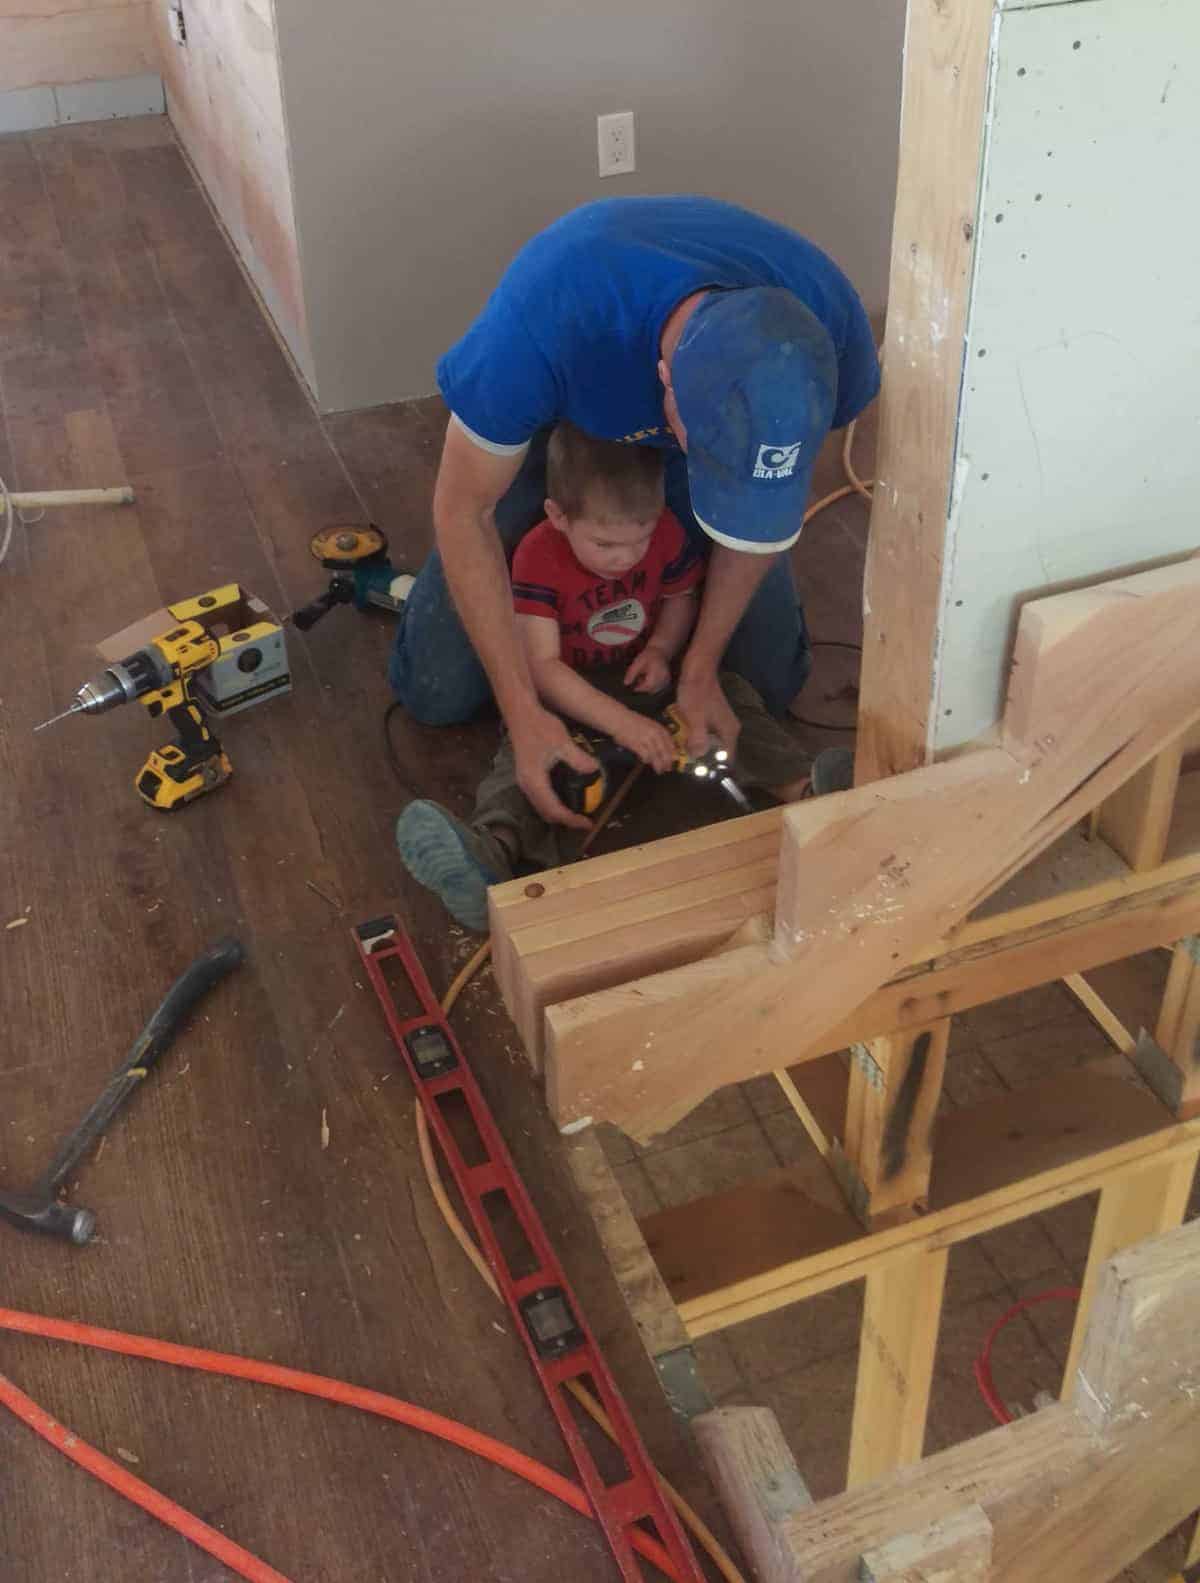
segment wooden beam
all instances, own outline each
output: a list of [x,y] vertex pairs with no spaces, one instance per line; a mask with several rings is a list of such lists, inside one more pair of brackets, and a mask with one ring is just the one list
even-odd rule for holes
[[847,1479],[847,1488],[854,1488],[921,1459],[949,1248],[920,1248],[872,1271],[867,1275]]
[[942,1089],[950,1029],[950,1018],[943,1018],[928,1026],[884,1036],[852,1049],[843,1159],[856,1185],[854,1208],[865,1222],[896,1209],[924,1208],[930,1180],[934,1120]]
[[795,1583],[796,1575],[792,1561],[784,1556],[775,1539],[784,1521],[812,1505],[812,1498],[787,1445],[773,1411],[757,1407],[717,1408],[694,1419],[690,1425],[708,1472],[732,1524],[742,1552],[754,1560],[757,1583]]
[[929,757],[931,681],[941,594],[944,540],[950,504],[952,462],[962,374],[962,354],[972,261],[986,93],[990,0],[909,0],[905,51],[897,200],[893,230],[878,458],[864,590],[864,644],[855,775],[860,783],[918,767]]
[[1200,1221],[1117,1257],[1107,1271],[1094,1310],[1100,1325],[1081,1361],[1080,1389],[1070,1403],[1062,1403],[783,1520],[772,1537],[777,1550],[806,1583],[860,1583],[862,1557],[899,1536],[951,1518],[972,1504],[983,1508],[993,1531],[991,1583],[1106,1583],[1193,1510],[1200,1457],[1200,1364],[1195,1317],[1200,1301]]
[[774,1073],[777,1082],[822,1158],[829,1158],[843,1135],[847,1113],[850,1081],[847,1064],[840,1053],[832,1052],[816,1060]]
[[[491,895],[496,976],[535,1070],[542,1067],[543,1013],[553,1003],[611,988],[615,971],[631,982],[672,962],[689,963],[730,942],[746,943],[741,925],[767,924],[763,913],[745,917],[755,907],[775,908],[775,884],[767,897],[755,889],[725,890],[696,907],[676,894],[649,899],[686,881],[677,870],[684,864],[694,880],[698,861],[711,866],[707,872],[746,875],[763,858],[763,837],[770,837],[769,853],[778,858],[783,809],[747,817],[493,888]],[[1003,887],[945,939],[927,941],[921,948],[921,962],[1123,897],[1200,872],[1200,773],[1183,777],[1162,869],[1135,874],[1105,842],[1086,840],[1076,828]],[[640,941],[631,938],[628,909],[636,896],[645,910]],[[614,952],[622,952],[620,968],[614,967]]]
[[1154,1034],[1154,1042],[1173,1070],[1170,1096],[1160,1092],[1182,1118],[1200,1114],[1200,935],[1189,935],[1175,944],[1162,1005]]
[[725,942],[747,919],[773,910],[782,824],[781,808],[718,824],[493,887],[488,894],[496,982],[536,1071],[541,1065],[545,1006],[697,959]]
[[1134,871],[1143,872],[1157,867],[1164,859],[1181,771],[1184,744],[1181,736],[1101,804],[1097,812],[1097,832],[1123,857]]
[[[794,1048],[792,1063],[805,1062],[892,1030],[906,1029],[1158,946],[1200,929],[1200,889],[1190,875],[1156,889],[1125,891],[1072,917],[1057,916],[1019,932],[963,948],[884,985],[813,1046]],[[660,1025],[670,1028],[669,1010],[706,986],[727,986],[731,978],[759,973],[771,966],[770,948],[758,945],[548,1009],[547,1099],[560,1126],[583,1115],[612,1119],[640,1140],[654,1133],[657,1115],[642,1088],[643,1071],[606,1065],[593,1072],[594,1087],[574,1095],[574,1110],[559,1089],[560,1050],[569,1063],[577,1040],[638,1052],[654,1051],[654,1060],[675,1062],[675,1048],[654,1044]],[[748,1077],[775,1069],[775,1050],[760,1040],[753,1021],[740,1033]],[[681,1115],[690,1103],[681,1099]]]
[[[1080,1358],[1086,1339],[1094,1293],[1113,1255],[1179,1225],[1185,1214],[1196,1168],[1196,1153],[1154,1163],[1102,1187],[1063,1385],[1064,1396],[1075,1388]],[[1136,1366],[1142,1370],[1151,1366],[1147,1360],[1137,1359]],[[1126,1359],[1126,1367],[1136,1360]],[[1196,1484],[1200,1491],[1200,1472]]]
[[1200,1121],[1174,1124],[1160,1103],[1126,1078],[1096,1076],[1087,1070],[1069,1073],[1015,1094],[997,1096],[944,1117],[931,1185],[929,1214],[868,1232],[841,1202],[830,1196],[828,1170],[819,1158],[774,1172],[746,1184],[643,1218],[638,1225],[693,1339],[866,1276],[875,1268],[919,1249],[948,1246],[1090,1192],[1155,1163],[1194,1159],[1200,1144]]
[[[638,1037],[619,1044],[576,1038],[568,1049],[556,1035],[553,1104],[559,1123],[591,1113],[579,1101],[612,1065],[636,1075],[642,1113],[634,1135],[663,1130],[717,1087],[764,1069],[760,1051],[774,1050],[769,1069],[789,1063],[799,1028],[810,1046],[823,1039],[845,1014],[918,957],[924,941],[945,935],[993,890],[1032,859],[1200,715],[1200,558],[1026,604],[1019,623],[1004,728],[1005,746],[977,751],[900,776],[786,809],[774,941],[767,969],[743,976],[740,951],[719,958],[730,968],[719,983],[697,980],[686,1000],[659,1008]],[[625,1125],[627,1117],[607,1109],[599,1113]]]
[[594,1130],[589,1130],[567,1141],[567,1159],[575,1180],[588,1205],[610,1267],[652,1361],[680,1351],[691,1344],[676,1307],[649,1252],[634,1217]]

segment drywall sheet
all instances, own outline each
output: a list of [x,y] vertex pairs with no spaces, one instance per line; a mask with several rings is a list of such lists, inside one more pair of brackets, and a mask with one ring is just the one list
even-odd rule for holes
[[1200,7],[1195,0],[1079,0],[1022,4],[999,9],[995,24],[985,153],[942,601],[935,744],[939,751],[981,735],[999,716],[1015,612],[1023,595],[1200,545]]

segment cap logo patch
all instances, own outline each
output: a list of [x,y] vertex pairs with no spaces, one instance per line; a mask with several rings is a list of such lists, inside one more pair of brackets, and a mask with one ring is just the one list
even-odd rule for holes
[[761,443],[758,450],[753,473],[754,479],[784,479],[793,475],[803,442],[782,446]]

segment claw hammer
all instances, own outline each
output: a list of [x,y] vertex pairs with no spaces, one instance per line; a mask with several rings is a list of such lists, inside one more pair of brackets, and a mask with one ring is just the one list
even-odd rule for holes
[[240,942],[228,937],[202,952],[174,983],[133,1044],[128,1055],[79,1124],[62,1141],[47,1169],[27,1192],[0,1192],[0,1217],[18,1227],[62,1238],[80,1246],[87,1243],[95,1232],[95,1215],[90,1210],[61,1202],[58,1195],[67,1178],[108,1125],[116,1113],[164,1055],[194,1005],[244,959]]

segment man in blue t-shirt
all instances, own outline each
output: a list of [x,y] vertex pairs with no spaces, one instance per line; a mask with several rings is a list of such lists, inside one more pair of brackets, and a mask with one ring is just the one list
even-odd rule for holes
[[786,552],[799,536],[813,462],[826,434],[854,419],[878,393],[879,367],[867,316],[851,284],[827,256],[797,233],[738,207],[700,196],[605,199],[569,213],[527,244],[510,265],[476,323],[439,363],[438,382],[451,413],[433,501],[437,548],[416,578],[403,611],[389,673],[394,691],[417,718],[432,724],[466,720],[494,694],[510,731],[520,789],[552,823],[587,824],[562,806],[550,787],[549,772],[559,760],[583,770],[594,765],[539,701],[517,640],[506,562],[520,536],[544,516],[546,437],[560,418],[598,437],[665,448],[668,504],[709,562],[700,615],[680,669],[677,697],[699,754],[715,734],[732,751],[738,727],[716,680],[719,667],[744,675],[774,713],[782,715],[808,676],[810,647]]

